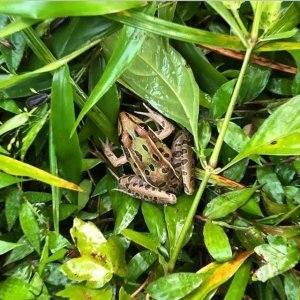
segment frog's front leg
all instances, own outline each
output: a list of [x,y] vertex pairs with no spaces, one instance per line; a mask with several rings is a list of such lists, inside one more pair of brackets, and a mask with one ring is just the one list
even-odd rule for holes
[[118,190],[130,195],[136,198],[160,204],[175,204],[177,200],[175,195],[162,190],[149,184],[138,176],[134,175],[125,175],[120,177],[118,181]]
[[181,175],[184,188],[186,194],[190,195],[194,193],[194,189],[195,181],[194,183],[195,163],[194,156],[191,144],[191,139],[189,134],[185,131],[179,131],[175,137],[172,146],[172,153],[173,155],[172,164],[179,178]]
[[113,146],[110,142],[109,144],[108,138],[104,144],[102,141],[103,151],[106,157],[114,167],[117,167],[122,165],[126,163],[127,163],[127,159],[125,155],[123,154],[122,156],[118,157],[113,153]]
[[161,140],[162,140],[166,138],[173,132],[175,128],[173,124],[172,124],[160,114],[150,109],[147,105],[143,104],[145,108],[146,108],[148,112],[135,112],[137,113],[146,116],[151,120],[152,120],[161,126],[162,129],[157,131],[155,131],[156,136]]

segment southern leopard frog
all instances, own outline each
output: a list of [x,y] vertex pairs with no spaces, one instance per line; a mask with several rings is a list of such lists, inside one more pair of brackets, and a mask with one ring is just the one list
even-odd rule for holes
[[170,149],[162,141],[174,131],[175,127],[162,116],[145,105],[148,112],[138,112],[159,125],[162,129],[155,132],[143,121],[137,117],[126,112],[121,112],[119,116],[119,131],[124,155],[118,158],[115,155],[111,144],[107,142],[103,144],[104,153],[108,160],[116,167],[129,162],[135,174],[136,175],[124,175],[118,179],[118,190],[131,195],[137,198],[162,204],[172,204],[176,203],[176,196],[184,185],[184,190],[186,194],[192,194],[194,191],[194,161],[190,138],[187,132],[182,130],[177,133]]

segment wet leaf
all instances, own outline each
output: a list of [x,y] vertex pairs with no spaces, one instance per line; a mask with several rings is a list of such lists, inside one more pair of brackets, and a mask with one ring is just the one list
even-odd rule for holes
[[219,262],[223,262],[231,259],[232,257],[232,253],[229,241],[227,236],[222,227],[209,221],[206,221],[204,227],[203,232],[205,245],[207,249],[210,254],[215,260]]
[[8,230],[10,231],[14,225],[19,215],[20,210],[21,206],[21,201],[22,191],[17,188],[13,188],[6,192],[7,193],[5,197],[5,213],[6,221],[8,226]]
[[257,254],[263,258],[265,262],[265,264],[255,271],[254,275],[252,277],[253,280],[258,280],[264,282],[271,278],[288,270],[292,268],[299,262],[300,258],[300,253],[297,247],[294,242],[282,237],[269,235],[268,240],[269,244],[265,244],[255,247],[254,250]]
[[0,240],[0,255],[6,254],[5,253],[10,251],[15,248],[21,246],[21,245],[17,243],[13,243]]
[[19,218],[21,227],[26,237],[35,250],[39,253],[40,253],[40,227],[37,220],[36,216],[36,212],[32,206],[27,203],[23,203],[21,207]]
[[[298,143],[300,131],[300,115],[299,110],[300,96],[296,96],[281,106],[268,118],[264,122],[242,150],[230,163],[231,165],[240,160],[253,154],[276,155],[300,155],[300,144]],[[289,122],[285,122],[288,118]]]
[[203,212],[204,216],[205,216],[211,219],[215,219],[227,216],[228,214],[233,212],[246,203],[255,192],[257,188],[247,188],[226,193],[215,198],[208,203],[205,208]]
[[0,298],[4,300],[16,299],[35,299],[35,295],[31,292],[31,289],[30,284],[23,280],[19,278],[15,277],[8,277],[7,279],[1,282],[0,283]]
[[176,274],[171,274],[163,277],[153,282],[147,287],[147,291],[152,298],[161,300],[174,299],[174,300],[181,299],[190,293],[200,285],[203,281],[203,274],[185,273],[174,273]]

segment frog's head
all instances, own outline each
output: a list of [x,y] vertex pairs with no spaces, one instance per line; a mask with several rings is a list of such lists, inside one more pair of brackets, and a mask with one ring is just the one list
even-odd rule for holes
[[129,113],[125,112],[121,112],[119,115],[118,132],[120,137],[121,137],[123,145],[127,144],[128,141],[128,143],[137,137],[141,137],[144,133],[145,135],[145,130],[147,130],[147,125],[142,120],[135,116]]

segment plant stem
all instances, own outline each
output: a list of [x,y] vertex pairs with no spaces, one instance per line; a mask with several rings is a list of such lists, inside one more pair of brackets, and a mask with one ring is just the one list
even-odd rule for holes
[[240,17],[239,13],[237,9],[233,9],[231,10],[242,31],[245,37],[246,36],[249,34]]
[[188,214],[184,225],[178,239],[173,253],[172,254],[168,264],[168,272],[172,272],[175,266],[176,261],[180,251],[184,245],[184,242],[188,231],[192,223],[197,210],[197,208],[202,196],[209,179],[214,172],[217,165],[218,159],[224,139],[235,105],[237,101],[240,90],[243,80],[251,55],[256,43],[257,39],[258,29],[258,25],[260,20],[261,10],[261,6],[259,3],[256,10],[257,14],[254,19],[249,46],[246,51],[244,59],[230,102],[218,137],[212,154],[208,165],[205,169],[205,173],[202,181],[196,195],[194,199],[190,210]]
[[245,56],[240,73],[237,80],[231,99],[230,103],[227,110],[219,135],[216,142],[213,152],[209,161],[209,164],[212,169],[216,168],[219,156],[224,139],[230,120],[236,103],[238,98],[239,92],[242,84],[243,78],[245,74],[253,48],[252,44],[247,50]]
[[168,271],[170,274],[173,270],[179,253],[183,246],[184,241],[192,223],[199,203],[204,191],[208,181],[211,175],[211,171],[207,168],[205,172],[204,177],[201,183],[188,214],[184,225],[178,239],[173,253],[168,263]]

